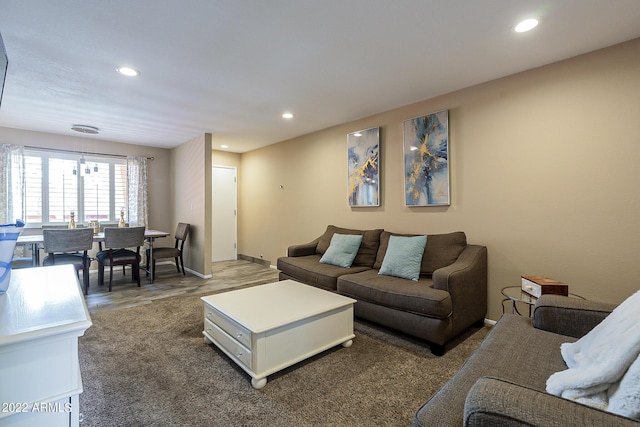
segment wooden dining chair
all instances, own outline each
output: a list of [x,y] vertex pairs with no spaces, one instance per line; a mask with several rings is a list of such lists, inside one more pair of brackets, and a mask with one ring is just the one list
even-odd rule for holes
[[104,267],[108,265],[110,269],[109,286],[109,291],[112,290],[113,267],[119,265],[125,266],[132,265],[132,279],[137,281],[138,287],[140,287],[140,248],[144,243],[144,237],[145,227],[106,227],[104,230],[104,246],[105,250],[98,252],[96,256],[98,260],[98,279],[99,285],[104,285]]
[[[174,247],[159,247],[153,249],[153,259],[151,269],[152,281],[155,280],[156,262],[157,259],[161,259],[174,258],[178,273],[180,272],[182,267],[183,276],[185,274],[183,258],[184,245],[190,232],[190,224],[186,223],[178,223],[174,236],[175,238],[175,243]],[[146,249],[147,260],[150,260],[150,250]]]
[[87,295],[89,286],[89,269],[92,259],[88,256],[88,252],[93,247],[93,229],[87,228],[67,229],[43,229],[43,242],[44,252],[46,255],[43,261],[43,266],[52,265],[71,264],[75,266],[77,275],[79,270],[83,270],[83,276],[84,294]]

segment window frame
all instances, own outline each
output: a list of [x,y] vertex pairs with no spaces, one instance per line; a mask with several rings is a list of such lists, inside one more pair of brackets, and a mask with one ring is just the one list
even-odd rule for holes
[[[75,153],[45,149],[41,150],[31,148],[24,150],[24,157],[39,157],[41,162],[40,167],[41,176],[40,181],[40,197],[41,205],[40,209],[41,221],[35,221],[29,220],[28,210],[29,194],[26,195],[25,217],[27,221],[27,226],[35,228],[45,225],[61,225],[69,222],[69,212],[63,212],[63,219],[59,221],[50,221],[50,201],[49,176],[50,159],[58,159],[75,161],[76,174],[77,204],[78,208],[74,213],[76,224],[86,224],[90,221],[85,219],[85,177],[81,167],[90,167],[91,173],[95,173],[93,163],[108,164],[109,173],[108,180],[109,193],[108,202],[108,220],[100,221],[101,224],[117,223],[120,218],[120,211],[123,206],[116,206],[116,165],[124,166],[125,175],[124,194],[124,202],[127,202],[126,173],[127,160],[121,157],[91,154]],[[99,216],[103,211],[99,207],[97,214]],[[125,222],[127,219],[127,211],[125,207]],[[37,189],[37,184],[32,187]],[[71,169],[68,173],[74,173]],[[81,164],[83,158],[85,163]]]

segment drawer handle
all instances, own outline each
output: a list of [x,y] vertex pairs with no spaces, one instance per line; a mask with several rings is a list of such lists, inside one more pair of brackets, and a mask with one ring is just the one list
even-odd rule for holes
[[240,338],[244,335],[240,332],[238,334],[237,332],[236,338]]
[[213,330],[211,328],[207,328],[207,332],[211,333],[210,332]]
[[238,352],[237,355],[238,359],[239,358],[244,354],[242,352]]

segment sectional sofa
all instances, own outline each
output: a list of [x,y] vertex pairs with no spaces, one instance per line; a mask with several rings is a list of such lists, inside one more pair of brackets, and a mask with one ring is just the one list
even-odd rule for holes
[[[423,251],[418,254],[419,274],[416,280],[400,277],[383,269],[391,257],[404,257],[404,253],[395,253],[397,238],[423,236],[418,234],[398,234],[381,229],[363,230],[343,228],[329,225],[323,235],[308,243],[289,247],[287,255],[276,260],[280,280],[291,279],[357,299],[354,310],[356,316],[397,330],[415,337],[428,341],[433,355],[443,355],[446,343],[471,326],[483,324],[487,309],[487,250],[484,246],[467,244],[465,232],[427,235]],[[361,235],[361,241],[351,265],[347,267],[321,262],[329,250],[335,235]]]
[[589,332],[612,312],[616,305],[553,295],[542,295],[536,303],[532,319],[512,314],[504,314],[492,329],[480,346],[454,376],[416,412],[413,427],[442,426],[581,426],[640,426],[640,421],[631,419],[546,393],[546,381],[552,374],[568,369],[560,352],[560,344],[575,341]]

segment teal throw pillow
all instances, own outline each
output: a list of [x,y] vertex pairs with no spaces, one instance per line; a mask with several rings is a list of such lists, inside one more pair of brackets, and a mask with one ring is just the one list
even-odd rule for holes
[[327,250],[320,260],[321,263],[329,264],[347,268],[351,266],[358,252],[362,239],[362,235],[350,235],[334,233],[330,242],[329,248]]
[[391,235],[385,255],[378,274],[398,277],[417,281],[419,277],[422,259],[427,239],[427,235],[410,237],[398,236]]

